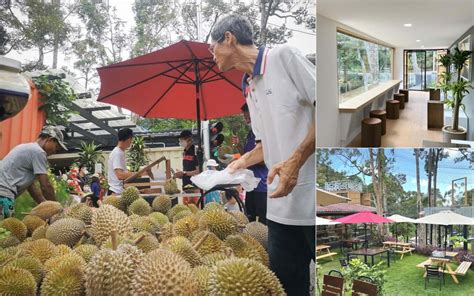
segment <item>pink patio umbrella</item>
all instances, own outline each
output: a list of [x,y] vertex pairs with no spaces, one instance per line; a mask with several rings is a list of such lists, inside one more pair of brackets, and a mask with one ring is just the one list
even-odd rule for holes
[[364,243],[366,248],[367,248],[367,224],[374,224],[391,223],[395,222],[395,221],[373,213],[364,211],[366,212],[361,212],[357,213],[344,217],[334,220],[332,221],[337,222],[338,222],[346,224],[364,224],[365,239]]

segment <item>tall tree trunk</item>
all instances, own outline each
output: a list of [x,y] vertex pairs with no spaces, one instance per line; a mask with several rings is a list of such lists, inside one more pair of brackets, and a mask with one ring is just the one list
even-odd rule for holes
[[[57,69],[58,55],[59,47],[58,32],[55,32],[54,37],[53,57],[53,62],[52,67],[53,69]],[[59,9],[60,4],[60,0],[53,0],[53,3],[59,7],[56,9]]]
[[[421,192],[420,175],[419,166],[420,150],[415,148],[414,150],[415,154],[416,168],[416,175],[417,197],[417,208],[418,214],[417,212],[418,217],[422,216],[420,215],[422,208],[422,196]],[[414,225],[417,227],[418,231],[419,244],[422,248],[426,245],[425,236],[425,227],[422,227],[424,226],[419,224]]]
[[428,175],[428,206],[431,207],[433,206],[432,193],[432,174],[433,156],[433,149],[430,148],[429,150],[428,157],[427,162],[428,160],[428,167],[427,165]]
[[437,177],[438,165],[439,161],[440,153],[441,152],[439,148],[437,148],[435,157],[433,175],[433,206],[436,207],[437,205]]
[[39,54],[38,61],[37,65],[44,65],[44,50],[43,46],[39,46],[38,51],[39,49]]
[[[272,8],[273,4],[273,0],[260,0],[260,10],[261,14],[260,31],[260,38],[262,43],[261,46],[265,46],[266,45],[267,33],[267,25],[269,16],[269,12]],[[265,6],[266,2],[268,2],[268,6]]]
[[[377,154],[374,159],[374,153],[373,148],[369,148],[370,162],[370,166],[372,182],[374,189],[375,196],[376,202],[376,210],[378,215],[383,215],[383,206],[381,186],[380,176],[381,174],[382,166],[380,162],[382,158],[381,155],[383,153],[383,149],[377,149]],[[378,229],[381,236],[384,232],[382,226]]]

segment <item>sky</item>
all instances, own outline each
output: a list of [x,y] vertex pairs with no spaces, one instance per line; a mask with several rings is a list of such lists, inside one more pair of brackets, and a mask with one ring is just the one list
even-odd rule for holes
[[[437,183],[441,193],[442,194],[451,189],[451,180],[467,176],[467,188],[469,190],[474,188],[474,169],[469,167],[469,163],[465,161],[465,162],[454,163],[454,159],[460,155],[456,149],[448,149],[449,154],[449,158],[443,160],[439,163],[438,170],[438,179]],[[395,164],[393,170],[395,174],[405,174],[407,180],[403,187],[405,191],[416,191],[416,163],[413,149],[408,149],[400,148],[394,150]],[[350,166],[346,166],[344,163],[344,159],[339,156],[332,155],[330,158],[333,164],[332,167],[338,171],[345,171],[351,174],[357,173],[357,170]],[[424,170],[424,160],[420,160],[420,175],[421,191],[426,193],[427,189],[428,179]],[[371,177],[365,177],[366,184],[371,184]]]
[[[312,32],[304,27],[304,25],[296,25],[291,19],[287,23],[288,28],[299,30],[293,32],[293,37],[288,40],[288,44],[299,48],[304,54],[315,53],[316,49],[316,35]],[[109,0],[109,3],[117,8],[117,14],[121,19],[126,21],[125,26],[128,32],[135,24],[133,11],[132,10],[132,6],[135,0]],[[7,53],[7,57],[19,60],[23,63],[37,59],[38,53],[34,49],[29,51]],[[58,61],[58,68],[64,66],[68,66],[68,68],[72,69],[76,58],[70,56],[66,56],[62,53],[60,53]],[[45,55],[45,65],[52,65],[52,53]],[[283,24],[283,20],[276,18],[271,18],[268,22],[277,25]],[[244,2],[254,2],[254,0],[244,0]],[[314,12],[310,12],[310,14],[315,15],[315,10]],[[307,33],[302,33],[297,31],[302,31]],[[236,0],[228,0],[232,2]]]

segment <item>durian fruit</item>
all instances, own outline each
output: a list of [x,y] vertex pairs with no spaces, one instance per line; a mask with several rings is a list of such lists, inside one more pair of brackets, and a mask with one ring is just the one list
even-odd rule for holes
[[46,231],[48,227],[48,225],[46,224],[44,224],[33,231],[31,238],[34,240],[40,239],[42,238],[46,238]]
[[255,221],[247,224],[243,231],[243,233],[245,233],[253,237],[266,249],[268,248],[268,230],[267,226],[259,222]]
[[141,198],[140,198],[136,200],[131,204],[130,204],[128,208],[128,212],[130,215],[135,214],[141,216],[145,216],[149,215],[152,211],[152,210],[149,204],[145,199]]
[[150,233],[154,235],[158,232],[160,228],[158,223],[152,218],[148,216],[141,216],[137,218],[132,220],[131,219],[131,224],[135,232],[145,231]]
[[0,249],[0,266],[5,265],[3,264],[9,263],[6,261],[11,261],[15,259],[16,258],[15,255],[17,254],[12,254],[9,250],[5,249]]
[[214,202],[210,202],[208,203],[204,206],[203,211],[211,210],[216,209],[223,209],[222,205],[218,204],[220,203]]
[[105,198],[103,202],[104,205],[111,205],[122,211],[126,211],[127,206],[124,201],[120,196],[113,195]]
[[152,203],[152,207],[154,211],[159,212],[163,214],[166,214],[170,209],[172,205],[172,202],[169,195],[162,195],[155,197]]
[[198,284],[198,291],[197,295],[200,296],[205,296],[209,295],[208,290],[208,285],[211,269],[210,267],[201,265],[194,268],[193,271],[194,276]]
[[[255,260],[267,266],[268,266],[268,254],[265,258],[255,247],[255,245],[250,243],[240,235],[231,235],[226,238],[225,242],[224,242],[226,246],[230,247],[232,249],[235,256],[241,258],[246,258]],[[257,241],[257,245],[263,248]]]
[[57,221],[68,217],[65,211],[63,211],[54,215],[49,219],[49,223],[52,224]]
[[231,215],[224,211],[219,209],[211,209],[203,212],[199,220],[199,228],[202,230],[208,230],[216,235],[219,239],[224,240],[228,236],[237,232],[238,228],[238,224],[236,219]]
[[45,221],[49,219],[54,215],[60,213],[63,209],[62,205],[58,202],[52,201],[44,201],[35,207],[30,211],[30,215],[34,215],[39,217]]
[[265,248],[254,238],[251,236],[247,234],[242,233],[238,235],[240,236],[253,248],[258,252],[261,258],[261,263],[265,265],[265,266],[269,266],[269,255]]
[[183,236],[187,238],[190,238],[193,232],[199,229],[199,222],[198,218],[194,215],[190,215],[183,218],[179,220],[174,224],[173,229],[173,234],[176,235]]
[[210,295],[227,295],[231,296],[244,295],[286,295],[281,284],[276,277],[270,270],[260,263],[253,260],[242,258],[233,258],[217,262],[210,274],[208,285]]
[[46,239],[40,239],[30,242],[24,243],[18,246],[25,255],[26,256],[32,256],[37,258],[43,263],[50,258],[55,257],[59,255],[57,248],[52,242]]
[[9,235],[8,237],[1,240],[0,241],[0,249],[3,248],[7,248],[19,245],[21,243],[19,239],[15,236],[13,235]]
[[1,227],[7,230],[21,241],[22,241],[26,238],[28,231],[27,227],[26,226],[23,222],[16,218],[11,217],[5,219],[1,221],[0,227]]
[[178,204],[174,206],[167,212],[167,215],[170,221],[173,221],[174,216],[181,211],[189,211],[188,207],[186,205],[182,204]]
[[178,295],[187,296],[196,295],[198,290],[198,285],[193,273],[191,266],[180,256],[170,251],[161,249],[157,249],[148,253],[146,257],[135,271],[131,287],[131,295]]
[[244,225],[249,223],[249,219],[248,218],[243,212],[239,211],[229,211],[228,213],[235,217],[239,223],[240,224],[244,224]]
[[202,264],[200,259],[200,255],[194,250],[193,246],[190,241],[186,238],[181,236],[177,236],[169,239],[163,243],[163,248],[171,251],[179,255],[184,258],[187,262],[191,264],[192,267],[197,266]]
[[72,250],[69,246],[68,246],[64,244],[59,244],[61,245],[57,245],[57,249],[59,254],[59,256],[67,254],[73,251]]
[[42,279],[44,274],[43,267],[42,263],[36,258],[34,257],[29,256],[25,257],[20,257],[8,263],[6,266],[13,266],[27,270],[32,274],[35,279],[36,283],[39,284]]
[[47,223],[39,217],[38,216],[30,215],[26,215],[23,219],[22,221],[25,225],[27,227],[28,233],[28,237],[29,235],[30,237],[34,230],[41,226],[42,226]]
[[160,244],[157,238],[153,235],[147,232],[141,232],[143,233],[139,233],[139,235],[138,239],[134,241],[135,245],[142,251],[145,253],[147,253],[160,247]]
[[150,214],[149,213],[149,217],[153,218],[159,225],[160,226],[161,226],[169,222],[169,221],[168,217],[164,214],[160,212],[154,212]]
[[167,195],[171,195],[179,193],[180,191],[178,188],[177,184],[175,179],[168,179],[167,181],[166,179],[164,186],[165,192]]
[[197,213],[198,211],[199,213],[199,209],[194,203],[190,203],[187,205],[189,209],[190,209],[193,214]]
[[89,225],[91,224],[92,216],[92,208],[83,203],[78,203],[80,204],[76,204],[69,208],[67,212],[67,216],[73,218],[78,219],[82,221],[86,224]]
[[73,265],[85,267],[86,261],[79,255],[76,253],[72,252],[70,253],[54,257],[47,260],[44,264],[44,269],[46,273],[47,273],[53,270],[59,264],[65,261],[70,261]]
[[159,236],[158,238],[160,242],[165,241],[170,238],[173,237],[173,228],[174,228],[173,224],[169,223],[165,223],[160,229]]
[[206,231],[197,231],[193,236],[191,241],[193,245],[197,245],[199,242],[199,245],[195,248],[198,253],[203,256],[213,253],[222,251],[224,247],[224,244],[214,233]]
[[127,207],[133,203],[136,200],[140,198],[140,194],[139,190],[135,187],[131,186],[131,187],[126,188],[122,193],[121,197],[124,203]]
[[46,238],[52,242],[57,245],[62,244],[67,245],[71,247],[78,243],[81,238],[85,233],[85,229],[86,225],[83,221],[73,218],[64,218],[55,222],[48,227],[46,231]]
[[201,258],[203,265],[210,267],[216,266],[217,262],[228,259],[234,256],[229,256],[226,254],[222,252],[214,252],[216,253],[211,253]]
[[[86,295],[109,295],[113,296],[122,295],[140,295],[131,293],[131,284],[133,276],[139,268],[139,263],[145,255],[135,247],[127,245],[120,245],[117,250],[104,248],[91,258],[90,262],[87,264],[85,280]],[[140,294],[143,295],[152,295],[150,294]]]
[[57,262],[46,275],[41,287],[41,295],[47,296],[51,295],[66,296],[80,296],[84,294],[84,275],[85,261],[78,255],[74,253],[72,253],[57,257],[63,259]]
[[75,253],[81,256],[86,262],[87,263],[89,262],[93,255],[95,255],[98,251],[99,250],[97,246],[90,244],[83,244],[78,246],[72,251]]
[[0,295],[5,296],[30,295],[36,295],[37,284],[34,277],[28,270],[14,266],[6,266],[0,269]]
[[126,214],[123,212],[110,205],[102,205],[93,215],[91,226],[91,233],[93,238],[99,247],[109,238],[113,231],[116,231],[118,236],[121,236],[126,234],[132,232],[132,229],[130,221]]
[[189,210],[184,210],[186,211],[182,211],[178,212],[175,216],[174,214],[173,220],[173,223],[175,223],[181,219],[187,216],[193,215],[191,211]]

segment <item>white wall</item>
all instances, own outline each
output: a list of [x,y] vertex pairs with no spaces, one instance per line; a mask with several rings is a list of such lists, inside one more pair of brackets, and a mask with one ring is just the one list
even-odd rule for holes
[[317,80],[317,145],[320,147],[338,147],[339,131],[339,118],[337,80],[337,57],[336,34],[336,22],[335,22],[318,14],[317,19],[317,45],[316,58]]
[[402,84],[400,85],[403,85],[403,80],[404,80],[403,73],[403,48],[397,47],[394,51],[394,59],[393,63],[394,71],[394,75],[393,79],[395,79],[402,80]]

